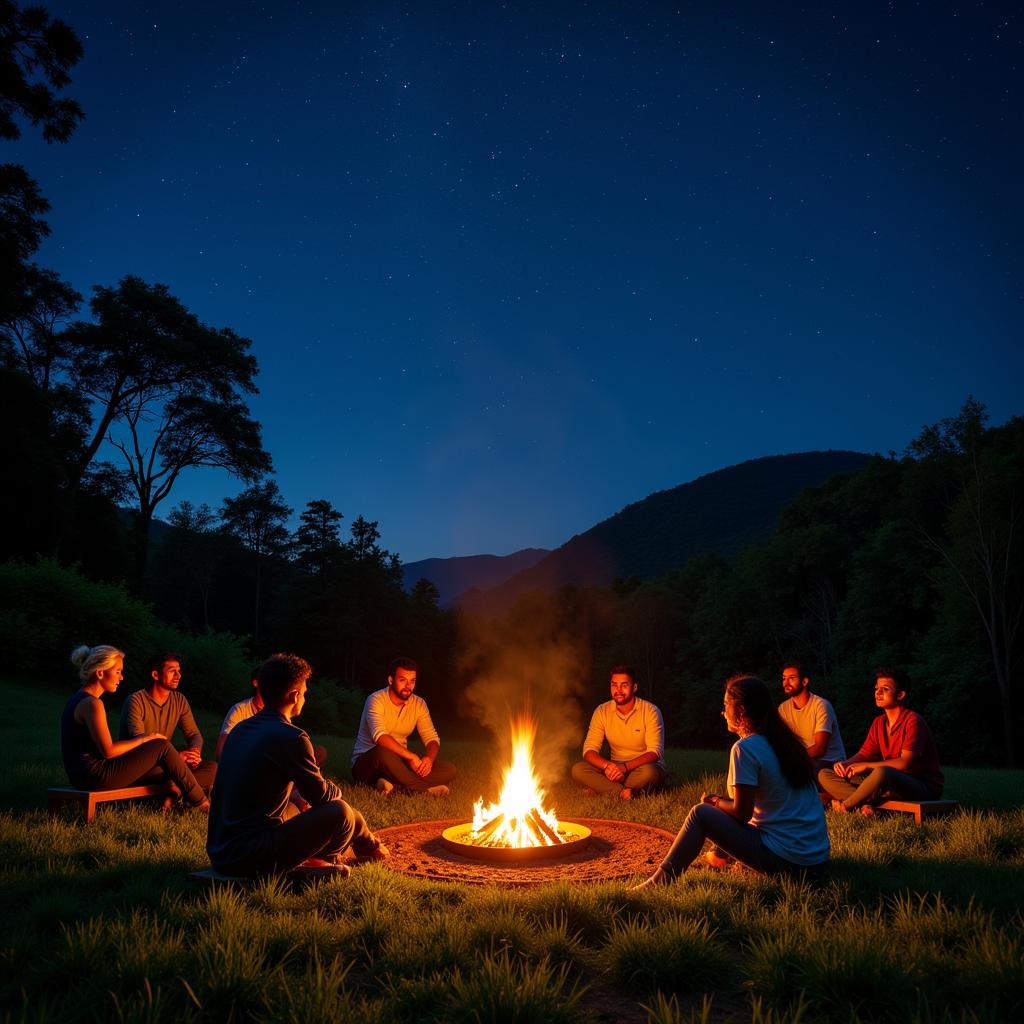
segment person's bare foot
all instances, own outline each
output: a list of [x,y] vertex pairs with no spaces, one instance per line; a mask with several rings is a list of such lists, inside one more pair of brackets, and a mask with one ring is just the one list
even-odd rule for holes
[[434,797],[447,796],[450,791],[448,785],[436,785],[428,788],[426,792]]
[[191,805],[190,810],[209,815],[210,810],[210,802],[208,798],[204,798],[201,802]]
[[869,804],[864,804],[858,809],[863,816],[868,817],[874,816],[875,810],[873,806]]
[[710,850],[703,855],[704,863],[711,869],[719,871],[727,869],[731,862],[730,858],[720,855],[715,850]]
[[395,788],[393,783],[383,777],[377,779],[375,786],[376,790],[383,796],[387,796],[391,794]]
[[632,886],[630,891],[639,891],[651,888],[655,888],[669,885],[671,880],[660,866],[650,877],[634,886]]
[[831,809],[835,812],[844,814],[849,812],[841,800],[833,799],[831,803]]
[[628,800],[632,799],[633,795],[633,790],[628,787],[623,787],[620,791],[619,798],[624,800]]

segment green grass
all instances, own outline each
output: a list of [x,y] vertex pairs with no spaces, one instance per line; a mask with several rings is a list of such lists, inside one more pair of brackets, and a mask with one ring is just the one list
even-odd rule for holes
[[[798,1024],[831,1021],[1003,1022],[1024,1015],[1024,812],[1019,805],[1024,773],[950,769],[947,792],[968,805],[963,813],[916,828],[906,817],[830,817],[834,862],[828,881],[817,886],[694,870],[672,889],[637,895],[621,884],[576,886],[567,881],[524,892],[439,884],[397,876],[376,865],[357,870],[351,879],[294,893],[272,882],[245,892],[195,890],[184,876],[205,863],[203,821],[197,817],[165,818],[143,807],[107,809],[89,826],[44,815],[45,788],[65,783],[59,759],[57,722],[64,697],[51,690],[3,682],[0,697],[11,712],[0,719],[0,741],[6,753],[0,788],[0,1020],[255,1021],[275,1022],[522,1021],[723,1021]],[[636,802],[587,801],[562,780],[548,785],[560,815],[623,817],[675,829],[704,786],[722,787],[723,752],[672,751],[673,788]],[[493,767],[482,744],[446,744],[461,772],[451,795],[441,800],[397,798],[346,785],[346,793],[376,827],[430,817],[465,817],[475,796],[493,793]],[[318,737],[329,749],[328,768],[344,777],[352,740]],[[220,721],[203,716],[201,724],[211,747]]]

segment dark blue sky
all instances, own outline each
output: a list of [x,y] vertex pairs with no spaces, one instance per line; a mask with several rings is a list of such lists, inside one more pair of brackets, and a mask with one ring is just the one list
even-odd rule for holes
[[[39,258],[85,292],[131,273],[165,284],[208,323],[252,337],[262,376],[254,409],[290,505],[325,496],[347,515],[379,519],[385,545],[407,559],[555,545],[648,493],[754,456],[811,449],[901,450],[923,424],[955,413],[969,391],[987,403],[995,423],[1021,410],[1021,19],[1018,4],[690,4],[172,3],[47,3],[79,33],[87,50],[69,91],[88,113],[69,145],[48,146],[30,131],[2,157],[25,163],[53,203],[52,233]],[[240,487],[218,471],[195,471],[170,498],[218,503]]]

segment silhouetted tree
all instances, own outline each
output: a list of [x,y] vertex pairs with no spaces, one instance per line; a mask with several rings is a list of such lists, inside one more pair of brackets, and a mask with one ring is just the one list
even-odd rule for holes
[[73,29],[37,5],[21,9],[9,0],[0,0],[0,138],[18,139],[21,134],[16,119],[20,117],[30,122],[34,127],[41,126],[44,139],[49,142],[68,140],[84,114],[78,103],[68,98],[59,98],[55,93],[71,84],[70,69],[84,56],[82,45]]
[[248,488],[236,497],[225,499],[220,515],[226,529],[238,538],[254,556],[255,578],[253,633],[254,641],[258,642],[260,634],[262,585],[264,564],[268,556],[285,554],[290,539],[285,524],[292,511],[281,497],[278,485],[273,481],[265,481]]
[[68,360],[80,388],[100,408],[99,418],[68,481],[73,491],[105,439],[121,452],[138,502],[137,535],[137,569],[140,580],[144,571],[151,522],[156,508],[168,496],[184,468],[218,467],[247,482],[270,470],[270,458],[263,449],[259,425],[252,419],[243,396],[255,393],[256,360],[248,352],[251,342],[228,329],[213,329],[200,322],[164,285],[152,285],[129,275],[115,288],[97,287],[90,304],[96,323],[75,323],[64,336]]
[[326,500],[321,499],[309,502],[300,517],[300,525],[296,533],[294,548],[296,560],[300,567],[314,575],[322,577],[341,550],[339,525],[344,517]]

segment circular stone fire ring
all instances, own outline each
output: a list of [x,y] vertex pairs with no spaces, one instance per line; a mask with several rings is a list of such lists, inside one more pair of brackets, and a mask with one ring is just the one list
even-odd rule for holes
[[392,869],[406,875],[435,881],[508,886],[534,886],[560,881],[588,883],[618,880],[651,874],[661,863],[674,838],[674,834],[663,829],[639,823],[619,820],[580,818],[575,823],[590,829],[591,837],[582,850],[576,845],[558,860],[541,860],[528,863],[494,863],[481,861],[454,851],[443,842],[442,833],[447,828],[465,824],[464,819],[417,822],[374,831],[389,848],[393,857],[385,863]]
[[448,851],[457,855],[491,863],[508,864],[526,864],[541,860],[562,860],[580,850],[588,844],[592,834],[592,830],[575,822],[559,821],[559,833],[566,839],[563,844],[520,848],[477,846],[466,840],[472,832],[472,822],[465,822],[442,829],[441,842]]

